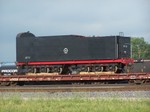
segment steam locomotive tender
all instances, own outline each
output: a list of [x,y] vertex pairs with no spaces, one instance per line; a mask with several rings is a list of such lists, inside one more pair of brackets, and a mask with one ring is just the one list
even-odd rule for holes
[[69,74],[79,74],[82,72],[105,72],[109,71],[120,72],[124,72],[127,67],[125,67],[130,65],[134,62],[133,61],[130,57],[131,53],[130,54],[131,48],[130,41],[130,37],[114,36],[92,37],[88,37],[76,35],[69,35],[49,36],[45,36],[37,37],[33,34],[29,32],[25,32],[23,33],[19,33],[16,38],[17,64],[19,71],[19,73],[48,73]]

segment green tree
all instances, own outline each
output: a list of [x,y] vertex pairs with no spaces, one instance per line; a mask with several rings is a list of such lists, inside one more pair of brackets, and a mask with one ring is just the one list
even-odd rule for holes
[[138,58],[146,59],[150,59],[150,44],[143,39],[145,38],[141,37],[142,38],[133,37],[132,39],[131,37],[132,51],[132,57],[135,59],[140,59]]

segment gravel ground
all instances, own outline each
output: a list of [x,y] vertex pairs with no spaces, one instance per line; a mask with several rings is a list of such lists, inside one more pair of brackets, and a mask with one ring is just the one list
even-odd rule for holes
[[150,99],[150,91],[113,91],[109,92],[57,92],[53,93],[47,92],[21,92],[17,93],[11,92],[1,92],[0,94],[0,98],[9,98],[15,96],[16,98],[16,96],[24,99],[28,99],[32,98],[33,99],[42,98],[46,99],[49,98],[53,99],[57,98],[61,99],[59,98],[88,98],[93,99],[97,98],[95,99],[102,98],[121,98],[125,99],[129,98],[133,99],[137,98],[135,99],[141,99],[143,98]]

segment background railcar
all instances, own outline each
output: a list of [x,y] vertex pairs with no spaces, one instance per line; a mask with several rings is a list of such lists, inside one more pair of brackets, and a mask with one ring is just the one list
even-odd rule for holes
[[11,75],[15,75],[19,72],[18,71],[17,67],[15,63],[7,63],[9,64],[4,63],[2,64],[0,64],[0,75],[8,76]]

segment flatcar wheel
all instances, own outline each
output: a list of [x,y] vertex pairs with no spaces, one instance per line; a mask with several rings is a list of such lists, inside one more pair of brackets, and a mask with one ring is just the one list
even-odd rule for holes
[[132,84],[133,85],[134,84],[134,80],[128,80],[128,84]]
[[132,85],[138,85],[144,83],[144,81],[142,80],[129,80],[128,83]]
[[145,79],[145,84],[150,84],[150,80],[148,78],[146,81]]
[[10,84],[10,82],[1,82],[1,84],[0,82],[1,86],[9,86]]
[[16,86],[17,84],[17,82],[10,82],[10,86]]
[[139,80],[141,79],[137,80],[134,80],[134,83],[138,85],[142,84],[146,81],[144,80]]

